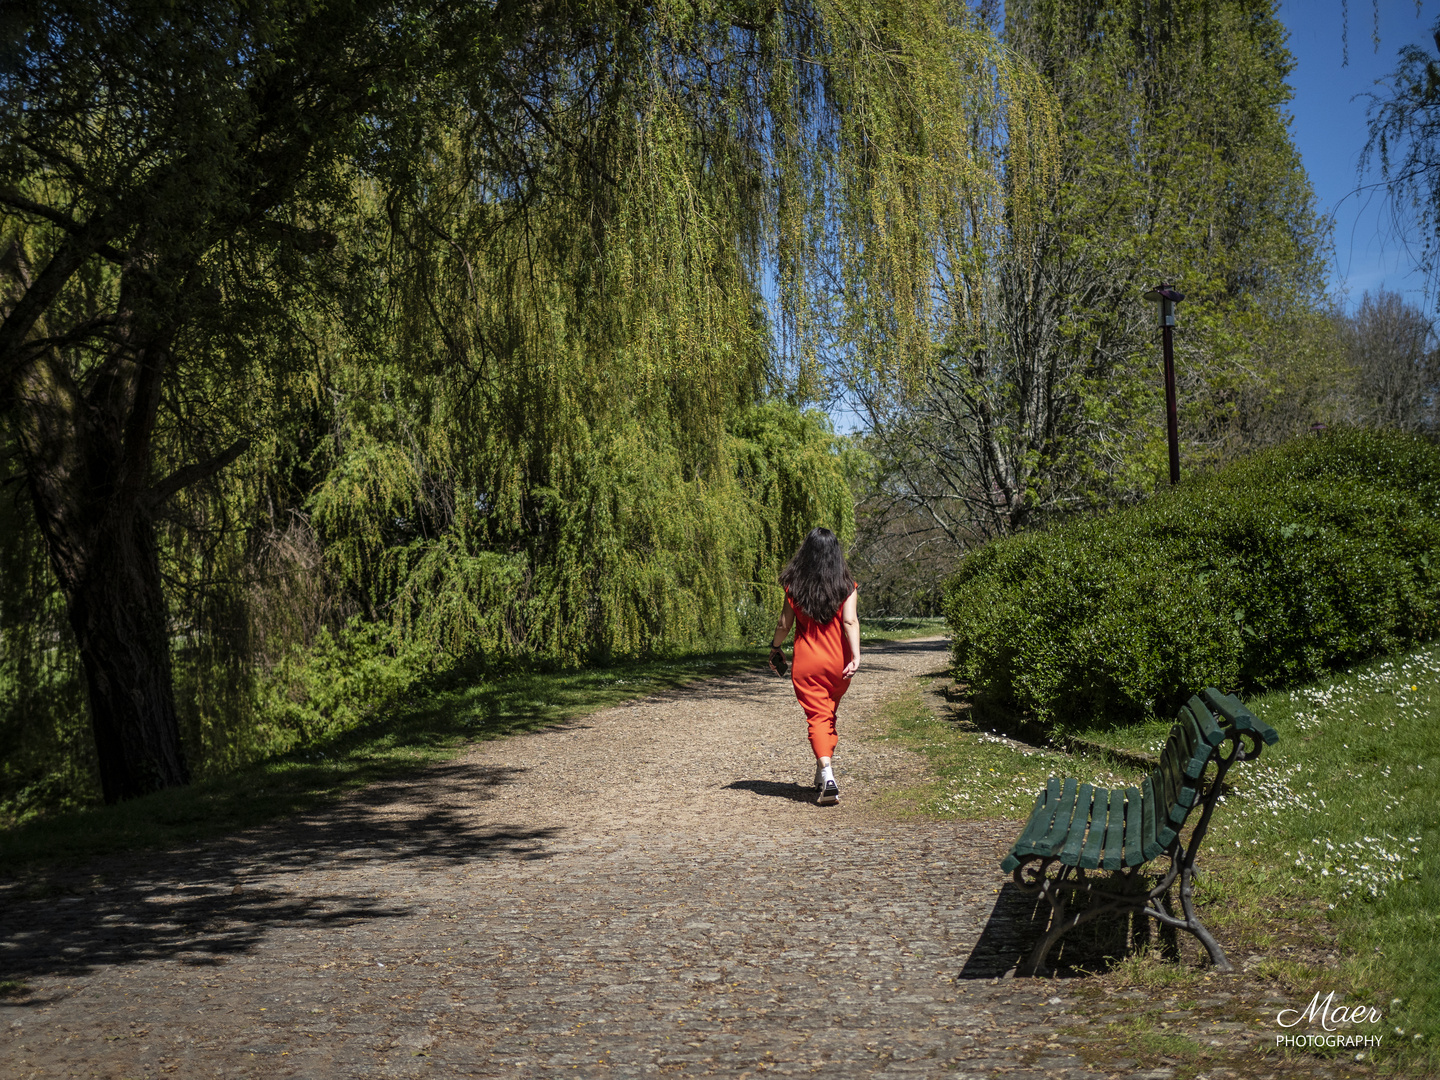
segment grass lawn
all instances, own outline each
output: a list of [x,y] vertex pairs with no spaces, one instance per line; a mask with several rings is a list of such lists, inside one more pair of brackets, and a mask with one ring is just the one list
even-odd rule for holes
[[[1385,1069],[1406,1076],[1440,1075],[1440,876],[1435,855],[1440,826],[1440,644],[1367,665],[1296,690],[1268,693],[1246,703],[1281,736],[1256,762],[1239,763],[1228,775],[1235,788],[1218,808],[1199,860],[1206,873],[1196,889],[1203,917],[1233,958],[1252,956],[1249,975],[1272,981],[1303,1004],[1316,990],[1378,1007],[1385,1022],[1363,1032],[1384,1035],[1377,1059]],[[1028,816],[1034,795],[1050,775],[1070,775],[1107,786],[1135,781],[1142,773],[1105,757],[1034,748],[992,732],[941,719],[919,694],[890,704],[891,736],[929,756],[933,779],[901,795],[896,806],[914,813],[957,819]],[[1200,970],[1144,955],[1125,959],[1114,974],[1143,986],[1185,991],[1204,977]],[[1123,750],[1159,752],[1169,725],[1082,731],[1072,733]],[[1351,1053],[1332,1050],[1285,1053]]]
[[[626,701],[709,677],[729,674],[764,664],[765,649],[759,647],[660,660],[637,661],[567,672],[527,672],[494,679],[468,679],[463,672],[452,672],[430,690],[350,731],[216,778],[109,807],[101,806],[33,821],[0,832],[0,871],[59,862],[74,862],[102,854],[201,842],[307,810],[375,781],[455,756],[471,743],[538,729]],[[862,642],[930,635],[942,629],[938,620],[863,620]]]
[[902,616],[897,617],[881,617],[861,620],[861,636],[862,648],[868,643],[949,634],[943,617],[924,617]]

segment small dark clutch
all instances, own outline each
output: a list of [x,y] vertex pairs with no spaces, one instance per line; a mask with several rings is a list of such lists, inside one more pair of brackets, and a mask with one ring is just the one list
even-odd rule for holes
[[788,667],[785,655],[782,649],[775,648],[770,651],[769,661],[772,667],[779,676],[783,676],[787,673]]

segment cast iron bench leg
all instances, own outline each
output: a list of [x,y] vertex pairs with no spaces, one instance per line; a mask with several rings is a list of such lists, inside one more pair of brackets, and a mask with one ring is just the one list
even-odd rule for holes
[[1024,977],[1033,977],[1045,969],[1045,960],[1051,948],[1071,928],[1066,925],[1067,901],[1053,885],[1069,873],[1070,868],[1064,866],[1055,879],[1045,878],[1042,894],[1050,906],[1051,914],[1047,931],[1026,960],[1017,970],[1017,974]]
[[1180,896],[1182,909],[1189,931],[1205,946],[1215,970],[1224,973],[1230,973],[1234,970],[1222,947],[1200,920],[1194,909],[1192,896],[1193,886],[1193,869],[1188,861],[1181,867],[1180,882]]

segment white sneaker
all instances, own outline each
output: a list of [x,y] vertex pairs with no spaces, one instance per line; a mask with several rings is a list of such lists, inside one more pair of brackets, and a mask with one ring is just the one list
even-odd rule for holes
[[833,805],[839,803],[839,793],[838,786],[834,780],[829,780],[821,789],[817,798],[817,806]]
[[823,769],[817,761],[813,786],[818,794],[822,790],[824,785],[823,780]]

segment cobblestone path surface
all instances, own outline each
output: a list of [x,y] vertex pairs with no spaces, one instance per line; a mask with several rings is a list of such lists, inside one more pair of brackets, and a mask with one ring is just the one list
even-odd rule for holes
[[[875,793],[914,774],[918,760],[887,743],[858,738],[879,702],[917,676],[944,668],[943,640],[871,649],[841,712],[840,807],[816,808],[809,789],[814,764],[788,682],[756,672],[621,706],[545,732],[479,745],[465,757],[365,791],[306,819],[255,831],[206,849],[86,868],[62,896],[26,901],[0,882],[0,977],[28,979],[29,996],[0,1004],[0,1077],[198,1077],[605,1076],[1063,1077],[1172,1077],[1169,1065],[1138,1073],[1132,1060],[1095,1060],[1093,1032],[1133,1016],[1145,995],[1107,992],[1093,980],[999,980],[1037,930],[1024,906],[1005,900],[996,863],[1018,828],[1015,823],[895,823],[872,810]],[[1324,1069],[1285,1068],[1255,1053],[1256,1016],[1274,1004],[1217,983],[1216,995],[1170,1016],[1193,1036],[1232,1053],[1206,1076],[1331,1075]]]

